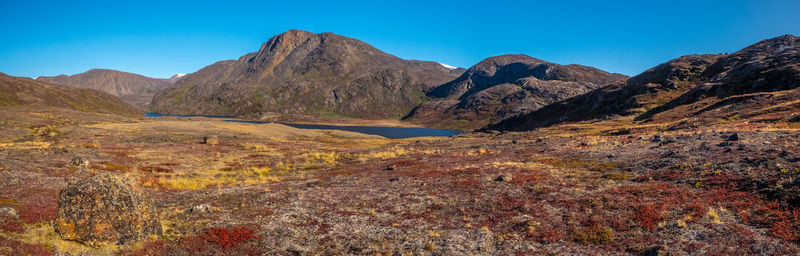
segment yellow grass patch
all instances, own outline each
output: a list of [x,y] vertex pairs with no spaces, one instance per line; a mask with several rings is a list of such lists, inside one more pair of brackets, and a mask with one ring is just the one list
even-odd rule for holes
[[13,142],[7,143],[0,143],[0,149],[18,150],[37,149],[46,149],[51,148],[52,144],[52,143],[48,142],[34,141],[29,141],[27,142],[21,142],[17,143]]
[[218,170],[195,171],[169,176],[162,176],[155,179],[139,179],[144,186],[180,190],[195,190],[226,187],[241,185],[249,185],[262,184],[279,181],[281,179],[276,175],[274,175],[269,167],[261,167],[257,168],[252,168],[245,170],[222,171]]

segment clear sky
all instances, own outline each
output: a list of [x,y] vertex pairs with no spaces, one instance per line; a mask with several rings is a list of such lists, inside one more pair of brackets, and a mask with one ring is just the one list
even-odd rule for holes
[[800,1],[581,1],[559,0],[537,1],[359,1],[344,3],[333,1],[184,1],[54,1],[0,0],[0,71],[9,75],[33,77],[44,75],[75,74],[94,68],[109,68],[156,77],[168,77],[176,73],[190,73],[217,61],[235,58],[258,49],[260,45],[274,35],[292,29],[334,33],[362,40],[388,53],[407,59],[429,60],[467,68],[485,58],[499,54],[520,53],[560,64],[578,63],[629,75],[635,75],[655,65],[685,54],[733,52],[757,41],[785,34],[800,35]]

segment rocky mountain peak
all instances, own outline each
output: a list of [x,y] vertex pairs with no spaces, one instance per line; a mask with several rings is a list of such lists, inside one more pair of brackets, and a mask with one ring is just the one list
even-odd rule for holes
[[290,30],[271,38],[261,46],[257,52],[249,53],[235,60],[217,62],[189,75],[177,82],[176,86],[155,97],[153,111],[208,114],[256,114],[264,112],[276,112],[288,115],[317,116],[321,113],[336,114],[356,117],[373,118],[401,117],[421,101],[426,90],[456,77],[460,70],[450,70],[434,62],[404,60],[381,51],[364,42],[332,33],[315,33],[299,30]]

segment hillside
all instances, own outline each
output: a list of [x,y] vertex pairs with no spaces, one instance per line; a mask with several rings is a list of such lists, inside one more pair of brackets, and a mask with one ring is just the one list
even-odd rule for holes
[[726,120],[745,118],[760,122],[795,119],[800,107],[800,60],[800,38],[788,35],[759,42],[729,55],[687,55],[652,68],[628,80],[550,105],[531,113],[510,118],[488,126],[484,129],[514,130],[520,131],[562,123],[604,119],[628,120],[638,123],[666,123],[679,128],[712,124]]
[[595,68],[579,65],[561,65],[537,59],[524,55],[502,55],[488,58],[473,66],[456,79],[436,87],[426,94],[435,100],[423,104],[414,110],[405,120],[423,123],[435,126],[464,129],[470,129],[480,127],[492,121],[498,121],[512,116],[529,112],[540,108],[548,104],[591,91],[601,86],[627,78],[623,75],[609,73]]
[[29,105],[38,108],[49,106],[88,112],[127,115],[139,115],[140,111],[112,95],[96,90],[78,88],[56,85],[40,82],[27,78],[8,76],[0,72],[0,106],[12,106]]
[[86,72],[69,76],[63,75],[48,77],[37,77],[35,80],[50,83],[99,90],[120,97],[123,101],[140,108],[144,108],[152,99],[156,92],[172,85],[179,77],[175,76],[169,79],[161,79],[146,77],[141,75],[114,70],[102,69],[93,69]]
[[181,78],[175,86],[155,95],[150,109],[155,112],[178,114],[246,115],[255,117],[274,118],[289,116],[294,118],[335,117],[348,117],[372,119],[400,118],[423,100],[425,91],[458,76],[458,70],[452,70],[434,62],[404,60],[385,53],[361,41],[331,33],[315,34],[307,31],[291,30],[273,37],[265,42],[257,52],[247,54],[236,60],[221,61]]

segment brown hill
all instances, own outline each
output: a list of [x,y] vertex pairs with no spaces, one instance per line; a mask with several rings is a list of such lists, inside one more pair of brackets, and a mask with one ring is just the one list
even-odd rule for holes
[[536,110],[548,104],[591,91],[603,85],[628,78],[620,74],[612,74],[595,68],[578,65],[561,65],[537,59],[524,55],[502,55],[488,58],[475,65],[454,80],[434,88],[427,95],[438,100],[425,103],[414,110],[406,119],[411,121],[425,123],[437,126],[463,129],[480,127],[492,121],[498,121],[508,117]]
[[143,108],[151,101],[156,92],[172,85],[172,82],[168,79],[161,79],[146,77],[141,75],[113,70],[103,69],[93,69],[86,72],[69,76],[63,75],[48,77],[39,77],[35,80],[50,83],[100,90],[119,97],[124,101],[138,107]]
[[566,122],[573,122],[600,119],[623,119],[641,123],[654,122],[675,123],[676,127],[693,126],[741,118],[747,118],[758,121],[793,120],[800,109],[800,38],[788,35],[762,41],[729,55],[690,55],[681,57],[655,67],[628,80],[550,105],[531,113],[510,118],[488,126],[483,129],[516,130],[526,130]]
[[257,52],[247,54],[236,60],[221,61],[181,78],[175,86],[155,95],[150,110],[165,113],[268,116],[319,117],[343,116],[372,119],[400,118],[421,102],[427,89],[453,79],[458,75],[438,63],[432,62],[404,60],[385,53],[361,41],[330,33],[315,34],[307,31],[291,30],[269,39]]
[[114,96],[101,91],[50,84],[37,81],[27,78],[9,76],[0,72],[0,106],[6,106],[29,105],[40,107],[41,106],[50,106],[88,112],[115,114],[125,115],[129,116],[140,115],[140,111]]

